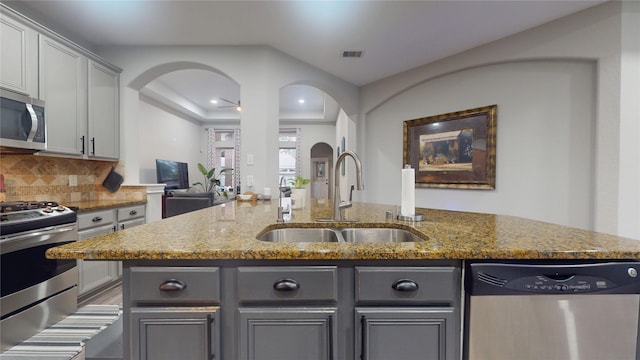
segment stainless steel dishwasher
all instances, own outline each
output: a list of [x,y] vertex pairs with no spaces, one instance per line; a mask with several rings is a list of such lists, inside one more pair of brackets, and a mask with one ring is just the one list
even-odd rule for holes
[[466,265],[465,284],[467,306],[465,312],[465,358],[472,360],[554,360],[606,360],[640,359],[638,348],[638,320],[640,305],[640,262],[574,263],[570,264],[471,262]]

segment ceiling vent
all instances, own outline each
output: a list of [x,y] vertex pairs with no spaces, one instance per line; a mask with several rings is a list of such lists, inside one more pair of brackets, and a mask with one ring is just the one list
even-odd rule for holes
[[342,58],[361,58],[363,53],[363,51],[361,50],[347,50],[342,52]]

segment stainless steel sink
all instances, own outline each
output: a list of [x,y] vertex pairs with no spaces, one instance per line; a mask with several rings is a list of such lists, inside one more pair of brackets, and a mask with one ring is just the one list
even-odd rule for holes
[[338,232],[332,229],[326,228],[285,228],[281,229],[275,229],[266,232],[258,238],[258,240],[270,242],[337,242],[342,240],[342,238]]
[[360,243],[391,243],[414,242],[424,241],[421,238],[407,230],[392,228],[346,228],[342,229],[322,228],[283,228],[268,231],[256,238],[261,241],[272,242],[335,242]]
[[390,243],[413,242],[418,242],[423,240],[414,234],[406,230],[393,228],[348,228],[342,230],[341,234],[346,242],[359,243],[367,242],[372,243]]

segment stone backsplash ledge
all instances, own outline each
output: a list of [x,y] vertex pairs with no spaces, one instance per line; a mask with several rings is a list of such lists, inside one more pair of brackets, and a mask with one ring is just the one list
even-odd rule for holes
[[[103,181],[114,165],[119,173],[123,174],[124,163],[108,161],[100,161],[60,158],[27,154],[0,154],[0,174],[4,174],[5,192],[0,194],[0,201],[17,201],[22,200],[45,201],[55,201],[63,204],[68,202],[106,200],[125,200],[142,201],[146,199],[145,187],[137,186],[121,186],[117,192],[111,193],[102,186]],[[70,177],[77,177],[77,186],[70,186]],[[124,183],[128,182],[125,177]]]

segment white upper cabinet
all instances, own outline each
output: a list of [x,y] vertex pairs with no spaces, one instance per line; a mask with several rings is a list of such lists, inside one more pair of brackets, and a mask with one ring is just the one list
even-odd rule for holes
[[119,74],[116,72],[96,62],[89,60],[88,65],[88,136],[89,142],[88,157],[111,158],[117,159],[119,155]]
[[15,91],[25,94],[32,97],[37,97],[38,51],[38,45],[37,32],[33,29],[3,14],[0,17],[0,54],[2,54],[2,61],[0,61],[0,86]]
[[1,37],[0,86],[45,101],[45,109],[47,150],[37,153],[43,155],[88,159],[119,160],[119,74],[121,70],[98,56],[10,9],[0,3],[0,33]]
[[39,81],[39,98],[45,101],[45,117],[47,124],[47,152],[81,156],[86,153],[87,143],[86,135],[87,111],[87,58],[76,51],[44,35],[39,35],[39,68],[40,72]]

